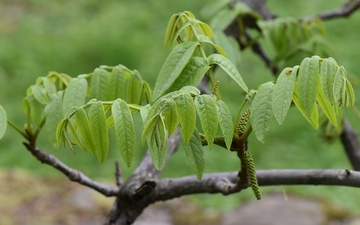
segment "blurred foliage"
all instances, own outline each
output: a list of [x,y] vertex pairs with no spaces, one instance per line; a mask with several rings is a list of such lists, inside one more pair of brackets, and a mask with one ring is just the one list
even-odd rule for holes
[[[0,5],[0,103],[7,109],[8,117],[20,125],[24,123],[21,101],[25,94],[26,89],[39,76],[44,76],[50,71],[58,71],[74,76],[83,73],[88,73],[100,65],[110,65],[125,64],[128,68],[139,70],[152,87],[169,50],[163,46],[163,38],[168,20],[173,13],[188,10],[197,15],[207,1],[175,1],[109,0],[104,3],[94,0],[65,1],[25,0],[1,0]],[[317,135],[296,110],[291,109],[284,125],[280,126],[273,124],[266,145],[261,145],[253,135],[248,142],[258,169],[291,168],[305,169],[312,168],[351,168],[339,142],[329,145],[321,141]],[[356,30],[360,21],[360,13],[357,12],[349,18],[334,19],[323,23],[336,60],[347,69],[348,74],[358,74],[353,76],[354,82],[359,78],[360,65],[357,61],[360,52],[357,47],[360,34]],[[43,175],[60,175],[57,171],[41,164],[27,152],[21,144],[23,139],[10,128],[0,143],[0,167],[22,167]],[[91,154],[77,151],[75,157],[70,150],[61,149],[54,152],[45,137],[37,144],[43,149],[58,157],[70,166],[80,170],[92,177],[100,177],[113,180],[114,163],[120,156],[117,151],[110,151],[108,161],[101,166]],[[298,18],[339,7],[345,1],[309,1],[287,1],[273,0],[267,2],[271,12],[282,17],[293,17]],[[319,195],[332,200],[344,206],[360,209],[356,200],[360,198],[359,190],[341,187],[295,187],[280,187],[262,188],[263,192],[278,190],[292,190],[305,195]],[[241,54],[240,72],[250,87],[255,88],[260,84],[272,79],[271,74],[262,61],[248,49]],[[223,154],[223,149],[215,148],[211,151],[205,151],[206,164],[205,172],[238,170],[238,158],[231,154]],[[226,210],[237,206],[240,200],[253,199],[251,191],[245,191],[230,197],[202,195],[197,198],[201,204]],[[193,173],[186,159],[184,151],[178,151],[165,169],[163,176],[177,177]],[[222,91],[222,96],[225,101],[234,100],[236,95],[242,95],[241,91],[236,89],[235,84],[218,74]],[[350,110],[345,113],[356,130],[360,128],[359,118]],[[137,159],[131,168],[121,167],[126,176],[134,169],[145,149],[137,151]],[[229,107],[234,114],[238,104],[234,101],[234,105]],[[270,44],[262,40],[265,49],[270,50]],[[355,93],[360,93],[360,88],[355,86]],[[115,141],[110,141],[110,148],[115,146]]]

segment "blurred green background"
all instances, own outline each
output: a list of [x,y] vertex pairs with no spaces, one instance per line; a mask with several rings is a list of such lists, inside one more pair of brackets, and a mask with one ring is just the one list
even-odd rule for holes
[[[0,103],[7,111],[8,117],[21,127],[24,122],[24,114],[21,107],[21,100],[25,95],[27,87],[34,83],[38,76],[46,76],[49,71],[63,72],[72,76],[91,72],[100,65],[113,65],[122,64],[131,69],[137,69],[153,88],[158,73],[170,49],[163,46],[163,39],[168,20],[173,13],[188,10],[201,19],[200,10],[210,1],[120,0],[97,1],[93,0],[63,1],[57,0],[50,1],[41,0],[0,0]],[[339,141],[330,145],[322,141],[317,134],[296,109],[291,109],[282,127],[274,123],[268,133],[266,145],[261,144],[252,136],[248,143],[253,154],[257,169],[274,169],[291,168],[300,169],[351,168]],[[348,74],[353,75],[356,97],[360,96],[360,90],[355,78],[360,76],[360,50],[358,46],[360,17],[360,11],[354,13],[351,17],[331,20],[324,23],[335,59],[346,68]],[[113,142],[108,159],[101,165],[93,155],[78,150],[74,155],[69,149],[52,150],[43,133],[38,142],[40,148],[58,157],[70,166],[82,171],[92,178],[112,180],[114,172],[114,162],[119,160],[126,177],[135,168],[146,148],[139,141],[136,160],[131,168],[126,168]],[[0,143],[0,168],[22,168],[43,176],[64,176],[57,171],[37,161],[22,145],[23,138],[10,128]],[[360,193],[358,189],[343,187],[293,186],[261,187],[264,193],[276,190],[283,190],[306,196],[315,196],[330,200],[346,208],[360,209],[358,202]],[[289,1],[273,0],[268,2],[268,6],[273,13],[281,17],[293,17],[298,18],[341,6],[345,2],[340,0],[328,1],[324,0],[312,1]],[[255,88],[263,82],[274,79],[262,61],[249,50],[242,52],[240,72],[250,88]],[[238,159],[234,154],[218,148],[209,151],[205,147],[206,163],[205,172],[230,171],[238,170]],[[220,195],[197,195],[195,200],[205,206],[225,210],[234,208],[243,200],[255,199],[250,189],[227,197]],[[176,177],[193,174],[191,167],[183,151],[178,151],[163,172],[163,177]],[[240,89],[226,78],[219,77],[222,95],[234,115],[242,98],[234,99],[235,95],[240,96]],[[360,126],[359,119],[353,111],[347,109],[346,114],[354,128],[358,130]]]

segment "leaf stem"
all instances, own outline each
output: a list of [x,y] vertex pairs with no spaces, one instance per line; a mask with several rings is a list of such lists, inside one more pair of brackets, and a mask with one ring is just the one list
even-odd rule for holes
[[14,123],[10,120],[8,118],[7,123],[12,127],[18,132],[25,138],[28,139],[28,137],[27,133],[26,133]]

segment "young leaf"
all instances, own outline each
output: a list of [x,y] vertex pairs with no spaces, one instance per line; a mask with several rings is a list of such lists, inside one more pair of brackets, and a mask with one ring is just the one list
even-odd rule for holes
[[226,147],[229,149],[230,149],[232,143],[233,135],[233,124],[232,117],[228,108],[224,102],[220,100],[219,99],[216,103],[218,109],[219,123],[220,127],[225,138]]
[[211,149],[217,130],[218,126],[218,111],[217,106],[213,97],[209,95],[199,95],[195,97],[195,104],[197,112],[199,116],[201,125],[204,132],[207,140],[208,142],[209,149]]
[[36,84],[31,86],[31,91],[35,99],[42,104],[45,105],[49,103],[49,99],[46,94],[46,92],[43,86],[38,84]]
[[178,113],[177,114],[176,103],[171,99],[169,100],[168,100],[161,113],[161,114],[164,118],[165,125],[168,131],[168,135],[171,136],[174,132],[176,129],[179,122]]
[[166,133],[165,124],[161,115],[157,118],[157,122],[154,127],[154,128],[151,132],[150,136],[147,139],[151,155],[155,168],[160,171],[164,166],[165,164],[167,152],[167,138]]
[[53,82],[47,77],[41,77],[41,80],[45,88],[45,90],[47,94],[50,98],[51,100],[51,97],[57,94],[56,87],[54,83],[55,82]]
[[44,106],[45,105],[43,105],[35,99],[33,95],[28,95],[28,101],[30,108],[30,115],[32,119],[32,120],[37,127],[40,128],[41,123],[44,118],[44,112],[43,114]]
[[210,22],[210,26],[215,30],[223,30],[230,25],[231,22],[238,16],[238,12],[235,10],[230,9],[229,7],[225,7],[214,16]]
[[[56,129],[56,133],[55,134],[57,143],[58,142],[62,141],[65,137],[64,135],[64,131],[66,127],[68,122],[68,118],[64,118],[64,119],[60,121]],[[56,145],[55,147],[57,147]]]
[[167,46],[168,42],[172,40],[173,38],[173,28],[175,25],[175,23],[178,17],[178,14],[173,14],[169,21],[166,31],[164,42],[164,45]]
[[59,123],[63,118],[62,107],[62,100],[61,96],[55,94],[51,96],[51,100],[44,110],[46,118],[45,129],[47,132],[48,138],[54,149],[58,149],[58,143],[56,139],[55,132],[56,134],[56,129]]
[[208,66],[206,61],[204,58],[196,56],[192,56],[186,65],[185,67],[169,89],[170,93],[172,91],[178,90],[183,87],[186,86],[195,86],[199,83],[206,73],[209,70],[210,66]]
[[106,124],[106,118],[104,108],[102,103],[100,102],[96,102],[91,105],[88,112],[88,116],[91,132],[93,136],[93,140],[95,145],[95,153],[100,163],[104,162],[108,154],[109,141],[108,140],[108,132]]
[[306,58],[302,61],[300,65],[300,69],[298,77],[298,96],[300,105],[305,114],[309,118],[311,115],[311,113],[315,104],[316,99],[317,87],[319,71],[319,57],[313,57],[311,58]]
[[93,134],[92,134],[88,118],[83,108],[78,108],[78,109],[75,114],[75,126],[77,126],[81,138],[85,146],[91,153],[96,154],[96,147],[94,141]]
[[332,124],[332,125],[336,127],[337,125],[337,116],[334,107],[329,101],[326,97],[322,88],[322,86],[320,80],[321,78],[319,77],[318,87],[316,99],[323,112],[324,112],[327,117]]
[[199,40],[201,43],[205,43],[209,44],[214,47],[217,52],[227,58],[228,58],[227,54],[226,53],[221,46],[218,45],[213,42],[208,36],[202,35],[197,35],[199,36]]
[[333,85],[333,95],[335,99],[334,98],[334,102],[338,102],[340,97],[341,97],[340,94],[341,89],[342,85],[342,77],[343,72],[341,67],[338,67],[335,75],[335,79]]
[[[144,130],[143,130],[141,138],[143,143],[147,138],[149,138],[150,137],[152,133],[155,128],[156,125],[159,121],[160,114],[158,113],[149,119],[145,119],[144,124]],[[148,118],[148,115],[147,116]]]
[[297,67],[291,68],[287,67],[282,71],[278,77],[273,89],[272,100],[272,108],[274,115],[276,119],[280,125],[282,124],[286,116],[291,104],[294,87],[295,82],[296,78],[296,74],[298,70],[299,66],[295,66]]
[[235,39],[233,37],[229,37],[224,34],[224,32],[220,31],[218,31],[214,33],[214,37],[213,38],[215,43],[221,46],[226,53],[230,61],[238,68],[237,66],[239,65],[240,61],[240,55],[239,46]]
[[353,88],[350,82],[346,79],[346,106],[349,107],[353,108],[354,106],[355,100],[355,96]]
[[269,130],[271,121],[273,116],[272,105],[272,95],[274,84],[270,82],[268,82],[261,85],[254,98],[252,102],[250,110],[251,114],[250,116],[251,122],[252,127],[258,140],[263,143],[265,142],[265,132]]
[[87,92],[87,83],[86,79],[82,78],[80,79],[76,78],[72,78],[69,83],[65,91],[63,99],[63,106],[62,108],[64,116],[73,106],[80,106],[84,104]]
[[184,143],[186,144],[188,143],[195,128],[196,122],[196,112],[195,105],[192,98],[189,94],[183,94],[181,95],[175,99],[177,110],[179,118],[179,122],[182,128],[182,134],[184,138]]
[[243,80],[241,76],[234,65],[230,62],[230,60],[223,56],[219,54],[213,54],[208,57],[209,64],[216,64],[220,66],[239,86],[246,92],[248,92],[248,88]]
[[4,136],[7,126],[7,116],[6,112],[3,107],[4,106],[0,105],[0,139]]
[[327,58],[322,61],[320,69],[320,73],[322,89],[323,90],[326,97],[329,101],[331,103],[335,102],[334,101],[334,98],[333,89],[336,71],[336,67],[337,67],[335,60],[334,60],[331,58]]
[[192,135],[188,144],[184,144],[184,140],[181,134],[182,143],[183,143],[186,155],[198,179],[201,180],[202,176],[205,166],[204,152],[202,147],[201,140],[200,136],[197,130],[195,129]]
[[110,76],[108,90],[108,95],[107,99],[110,100],[114,100],[118,98],[124,99],[126,83],[126,79],[125,77],[123,68],[119,66],[115,66],[110,74]]
[[174,48],[169,55],[165,61],[156,82],[154,90],[154,99],[156,99],[166,92],[172,85],[183,69],[186,65],[193,54],[194,50],[200,44],[197,42],[184,42],[174,47]]
[[[300,105],[300,101],[298,95],[298,85],[296,81],[293,94],[293,102],[294,102],[296,106],[308,122],[312,125],[314,129],[318,129],[319,125],[318,116],[318,111],[317,106],[315,103],[311,112],[310,117],[309,116],[308,118],[303,109]],[[335,105],[335,109],[337,108]]]
[[79,148],[85,151],[85,147],[82,141],[78,135],[78,132],[77,134],[76,129],[71,121],[70,120],[67,124],[67,129],[70,133],[70,135],[72,139]]
[[128,103],[139,104],[140,104],[141,100],[141,95],[140,97],[143,87],[143,82],[139,76],[135,71],[134,74],[133,72],[128,80],[127,87],[127,94],[126,99]]
[[131,113],[128,107],[126,102],[122,100],[116,100],[112,106],[112,114],[114,118],[115,131],[118,148],[123,159],[128,167],[130,167],[133,159],[136,146],[136,140],[135,129]]
[[109,78],[108,73],[105,69],[101,69],[97,68],[93,73],[91,78],[90,93],[90,98],[94,98],[98,100],[107,100],[108,90],[108,84]]

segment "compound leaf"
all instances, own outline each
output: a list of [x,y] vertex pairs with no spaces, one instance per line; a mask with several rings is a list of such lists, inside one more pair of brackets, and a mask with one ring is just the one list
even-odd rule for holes
[[47,104],[44,110],[44,111],[46,118],[45,129],[47,132],[48,138],[54,149],[58,149],[58,143],[56,139],[56,129],[59,123],[63,118],[62,107],[62,98],[58,95],[54,94],[53,96],[52,94],[51,100],[48,105]]
[[334,95],[333,91],[335,76],[336,72],[336,68],[337,66],[335,60],[334,60],[331,58],[327,58],[322,61],[320,69],[320,75],[321,79],[320,79],[322,87],[322,89],[326,97],[329,101],[331,103],[335,102],[334,101]]
[[126,84],[126,78],[124,74],[124,69],[119,66],[115,66],[110,74],[110,76],[108,90],[108,100],[114,100],[118,98],[124,99],[125,90]]
[[165,125],[168,131],[168,136],[171,136],[174,132],[176,129],[179,122],[178,114],[177,112],[176,105],[175,101],[171,100],[168,100],[163,109],[161,114],[164,118]]
[[133,159],[136,147],[136,139],[134,123],[132,117],[131,113],[128,107],[126,102],[122,100],[116,100],[112,106],[112,113],[114,120],[115,129],[116,137],[118,148],[123,159],[128,167],[130,167]]
[[[325,114],[329,120],[333,125],[333,126],[337,126],[337,118],[336,113],[334,107],[329,101],[327,97],[326,97],[322,88],[321,82],[319,81],[318,83],[318,87],[316,99],[318,103],[322,110]],[[322,79],[319,76],[319,80]]]
[[272,95],[274,84],[270,82],[268,82],[261,85],[254,98],[250,108],[251,116],[250,114],[251,124],[253,129],[258,140],[263,143],[265,142],[265,132],[269,130],[271,121],[273,116],[272,105]]

